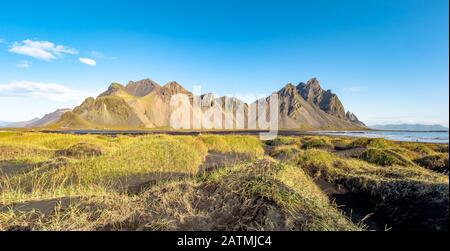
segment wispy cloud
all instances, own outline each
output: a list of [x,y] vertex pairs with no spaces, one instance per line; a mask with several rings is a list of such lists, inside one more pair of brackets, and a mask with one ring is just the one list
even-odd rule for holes
[[13,53],[29,56],[38,59],[48,61],[55,60],[61,58],[66,54],[73,55],[79,53],[76,50],[62,45],[57,45],[51,42],[47,41],[35,41],[27,39],[20,42],[16,42],[10,47],[9,51]]
[[105,54],[101,52],[97,51],[91,51],[91,54],[93,58],[99,59],[103,59],[105,58]]
[[79,61],[84,64],[91,66],[96,66],[96,61],[92,59],[88,58],[79,58]]
[[360,86],[353,86],[349,87],[343,89],[347,92],[350,92],[355,93],[360,92],[364,90],[364,88]]
[[20,97],[27,98],[42,99],[60,102],[71,101],[80,101],[87,97],[87,93],[75,90],[63,85],[59,84],[49,83],[45,83],[29,81],[15,81],[5,84],[0,84],[0,97]]
[[26,61],[22,61],[14,65],[17,67],[20,68],[28,68],[30,67],[32,63],[28,61],[24,60]]

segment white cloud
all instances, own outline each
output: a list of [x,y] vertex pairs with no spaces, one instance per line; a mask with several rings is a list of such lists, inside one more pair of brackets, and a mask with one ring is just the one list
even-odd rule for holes
[[47,41],[33,41],[28,39],[21,42],[16,42],[10,47],[9,51],[13,53],[24,55],[43,60],[48,61],[55,60],[62,57],[66,54],[73,55],[78,53],[76,50],[62,45],[55,45],[54,43]]
[[28,98],[41,99],[60,102],[73,101],[80,101],[89,95],[83,92],[74,90],[70,88],[60,84],[46,83],[27,81],[15,81],[5,84],[0,84],[0,97],[17,97]]
[[92,59],[88,58],[79,58],[79,61],[84,64],[86,64],[90,66],[96,66],[96,61]]
[[344,88],[345,91],[350,92],[356,93],[359,92],[363,91],[363,88],[359,86],[351,86],[353,87]]
[[14,65],[17,67],[20,68],[28,68],[30,67],[32,63],[28,61],[22,61]]

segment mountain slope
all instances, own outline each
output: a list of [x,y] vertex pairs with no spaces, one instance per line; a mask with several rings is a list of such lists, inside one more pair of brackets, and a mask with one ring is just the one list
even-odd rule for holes
[[57,122],[61,117],[63,114],[72,110],[67,108],[65,109],[57,109],[56,111],[46,114],[41,118],[35,118],[31,120],[27,121],[18,122],[5,124],[4,127],[17,128],[33,128],[46,127]]
[[[199,100],[199,108],[203,113],[204,118],[206,110],[209,117],[202,119],[205,123],[215,116],[232,118],[232,124],[212,124],[205,129],[219,128],[236,129],[255,128],[248,125],[249,113],[255,111],[257,103],[247,104],[235,98],[227,99],[227,97],[216,98],[211,94],[205,94],[197,97],[176,82],[170,82],[162,86],[148,79],[135,82],[131,81],[125,86],[117,83],[111,84],[108,89],[96,98],[89,97],[79,106],[74,109],[72,115],[65,117],[55,125],[66,126],[73,124],[79,126],[86,124],[100,128],[124,127],[137,128],[167,128],[170,124],[170,116],[173,110],[170,103],[173,96],[177,94],[184,94],[188,97],[189,105],[187,112],[195,116],[194,109],[198,109],[194,105],[194,100]],[[338,97],[329,90],[324,91],[315,77],[305,84],[301,83],[296,86],[289,84],[277,92],[279,96],[279,129],[362,129],[367,127],[351,112],[345,112],[344,107]],[[234,111],[238,107],[243,111],[243,115],[236,116]],[[262,114],[256,115],[258,120],[263,118]],[[71,123],[70,119],[76,120]],[[230,101],[225,104],[225,100]]]
[[38,127],[44,127],[56,122],[57,122],[64,113],[71,111],[71,109],[59,109],[51,113],[44,115],[42,118],[27,125],[25,126],[29,128]]
[[[317,79],[313,78],[306,83],[308,84],[301,83],[296,86],[290,83],[277,92],[279,99],[279,127],[285,129],[361,129],[366,128],[364,124],[358,120],[356,116],[350,112],[345,113],[344,107],[336,95],[329,90],[325,91],[321,88]],[[268,97],[265,101],[269,102]],[[265,116],[269,117],[268,112]]]

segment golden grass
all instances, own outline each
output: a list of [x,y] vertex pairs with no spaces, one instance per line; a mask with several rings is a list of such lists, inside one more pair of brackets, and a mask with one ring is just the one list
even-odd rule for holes
[[[23,165],[30,167],[14,174],[0,173],[0,230],[21,229],[46,230],[116,230],[121,229],[138,230],[363,230],[363,226],[352,222],[338,210],[323,192],[314,184],[313,177],[322,176],[329,182],[341,185],[352,191],[366,193],[381,202],[411,200],[438,203],[448,202],[448,176],[433,172],[414,164],[410,160],[438,155],[442,157],[449,156],[437,151],[445,151],[445,147],[430,145],[406,144],[376,139],[343,140],[323,137],[283,137],[266,143],[272,146],[271,156],[288,155],[294,156],[283,164],[265,156],[262,142],[257,137],[232,135],[169,136],[165,135],[129,136],[67,135],[24,132],[0,132],[0,169],[7,164],[16,167]],[[396,156],[400,155],[406,159],[405,163],[390,163],[384,166],[369,163],[382,163],[375,161],[338,157],[330,152],[337,143],[348,147],[363,147],[367,149],[387,150]],[[252,157],[250,162],[217,169],[209,173],[198,174],[199,167],[209,152],[245,154]],[[62,202],[46,214],[37,210],[18,210],[17,205],[53,199]],[[137,182],[153,182],[138,193],[129,193],[128,188]],[[426,165],[442,160],[430,158],[421,161]],[[72,199],[69,204],[62,203],[68,198]]]
[[226,135],[228,136],[221,135],[203,134],[198,136],[205,144],[209,150],[221,153],[230,153],[228,152],[244,154],[251,156],[260,156],[264,154],[264,149],[263,149],[261,141],[255,136]]
[[139,195],[129,196],[112,192],[103,196],[83,197],[67,205],[55,207],[53,212],[46,215],[35,211],[21,212],[14,210],[0,211],[0,230],[7,230],[12,228],[38,230],[116,230],[120,229],[137,230],[329,230],[362,230],[363,226],[354,224],[329,202],[327,198],[304,171],[293,166],[281,164],[271,159],[266,158],[244,164],[236,165],[217,170],[212,173],[197,177],[155,185]]
[[[140,175],[152,175],[156,177],[167,173],[192,175],[196,173],[199,166],[203,161],[208,149],[199,139],[193,137],[157,135],[136,137],[128,137],[112,138],[96,136],[76,136],[68,135],[67,139],[59,135],[46,135],[45,140],[39,135],[11,135],[11,142],[2,139],[1,145],[6,148],[9,143],[11,148],[23,154],[9,155],[3,151],[4,159],[14,160],[29,159],[35,157],[40,157],[34,162],[32,171],[22,174],[4,178],[0,180],[0,202],[5,203],[9,202],[50,198],[61,196],[71,196],[89,194],[104,193],[121,185],[126,186],[127,180]],[[80,156],[68,155],[65,161],[55,165],[56,156],[60,156],[67,152],[63,149],[72,149],[71,144],[79,145],[79,142],[92,142],[103,149],[109,149],[99,156],[89,156],[79,159]],[[28,146],[23,142],[17,140],[17,136],[27,138]],[[55,142],[62,138],[62,142],[52,144],[48,142]],[[36,150],[45,151],[45,156]],[[61,146],[63,150],[54,150]],[[18,149],[17,146],[23,147]]]
[[[409,196],[417,197],[417,199],[424,199],[428,200],[432,199],[439,200],[448,199],[448,188],[449,180],[448,176],[436,173],[417,166],[409,166],[405,167],[399,166],[390,166],[382,167],[364,162],[356,159],[351,159],[339,158],[328,152],[320,150],[312,149],[300,153],[297,159],[297,163],[299,166],[315,176],[322,176],[331,182],[336,183],[340,183],[353,190],[367,192],[381,198],[401,199],[402,197]],[[438,196],[426,197],[430,195],[436,195]]]

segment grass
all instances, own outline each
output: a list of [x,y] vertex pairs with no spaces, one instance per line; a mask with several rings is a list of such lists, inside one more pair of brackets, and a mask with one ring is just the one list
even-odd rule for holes
[[255,136],[250,136],[228,135],[227,136],[219,135],[203,134],[198,137],[208,148],[211,151],[222,153],[238,153],[247,155],[255,157],[260,156],[264,154],[264,150],[261,141]]
[[427,168],[431,170],[435,170],[439,172],[443,172],[448,174],[449,168],[449,155],[444,153],[439,153],[437,154],[431,154],[421,158],[414,160],[417,164],[423,167]]
[[21,212],[9,210],[0,214],[0,229],[65,230],[115,230],[119,229],[140,230],[303,230],[362,230],[364,226],[354,224],[334,207],[306,173],[294,166],[284,165],[271,159],[265,158],[245,164],[240,164],[217,170],[209,174],[177,181],[171,181],[153,186],[139,195],[127,196],[115,193],[110,193],[102,197],[96,196],[84,198],[65,206],[57,206],[52,214],[46,215],[35,212]]
[[[348,219],[315,183],[314,179],[319,176],[329,182],[346,188],[354,193],[364,194],[367,199],[376,204],[377,210],[387,213],[386,219],[395,219],[395,225],[407,222],[422,222],[417,217],[426,215],[428,220],[423,229],[445,229],[443,222],[448,222],[448,176],[433,171],[435,166],[448,165],[448,154],[445,147],[430,144],[400,143],[377,139],[346,139],[310,136],[304,137],[281,137],[265,143],[270,147],[270,155],[280,160],[264,156],[263,143],[256,137],[251,136],[202,134],[198,136],[149,135],[145,136],[116,136],[51,134],[20,132],[0,132],[0,230],[245,230],[364,230],[366,226]],[[251,157],[248,161],[199,173],[199,168],[209,152],[243,154]],[[334,153],[337,145],[343,149],[358,147],[366,149],[359,158],[339,157]],[[49,210],[42,211],[41,203],[53,203]],[[21,171],[9,173],[5,170],[16,168]],[[132,186],[143,186],[133,191]]]
[[278,158],[284,158],[282,157],[289,158],[293,156],[300,151],[300,148],[296,145],[278,145],[280,146],[276,146],[269,152],[270,156]]
[[361,159],[374,164],[382,166],[391,166],[396,165],[403,166],[414,165],[414,163],[406,157],[393,150],[389,149],[372,148],[368,148],[362,153],[360,157]]
[[[424,213],[425,211],[432,212],[436,218],[442,217],[444,220],[423,227],[435,230],[448,227],[448,211],[449,189],[449,181],[448,176],[436,173],[414,165],[405,167],[396,165],[392,166],[381,166],[370,164],[362,160],[339,158],[326,151],[312,149],[301,152],[298,156],[296,165],[305,170],[313,176],[320,176],[324,178],[329,182],[341,185],[355,193],[366,194],[376,203],[378,208],[384,213],[392,216],[394,214],[405,214],[394,216],[402,223],[413,221],[416,214]],[[408,212],[403,211],[407,207]]]
[[[49,168],[46,164],[41,162],[33,171],[5,179],[0,182],[0,187],[2,191],[0,198],[2,202],[11,201],[20,201],[52,198],[58,196],[72,196],[95,193],[103,193],[121,186],[126,186],[127,180],[142,175],[153,175],[157,177],[163,174],[180,174],[191,175],[195,174],[207,153],[207,148],[200,140],[190,137],[156,135],[122,139],[123,143],[99,156],[93,156],[79,159],[80,152],[74,154],[74,148],[79,151],[79,142],[65,150],[56,150],[55,155],[67,154],[70,160],[55,168]],[[103,145],[109,145],[108,139]],[[98,148],[100,144],[97,144],[94,149]],[[48,159],[52,163],[54,159]],[[83,148],[81,154],[85,153]],[[88,148],[88,152],[93,150]]]
[[299,137],[281,136],[280,136],[273,140],[271,140],[266,142],[267,145],[273,146],[290,145],[299,145],[300,143],[300,139]]
[[304,137],[302,140],[302,145],[301,145],[303,149],[318,148],[331,148],[334,146],[333,145],[328,137],[318,136],[313,136],[309,137]]

